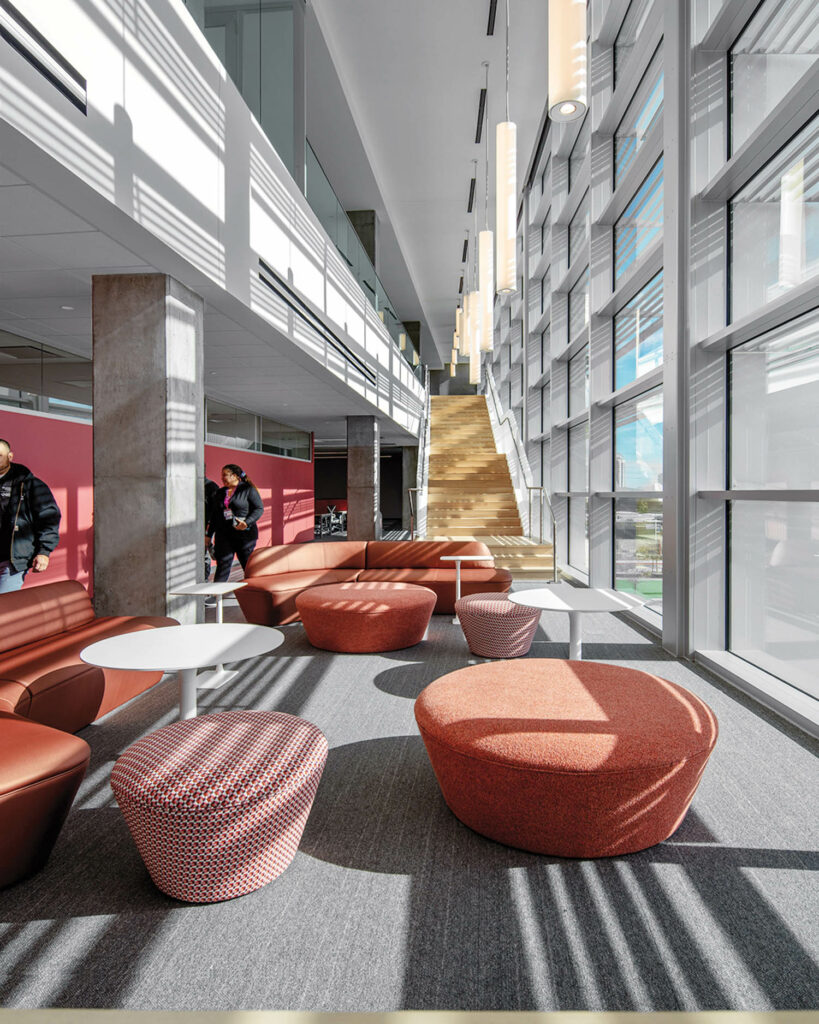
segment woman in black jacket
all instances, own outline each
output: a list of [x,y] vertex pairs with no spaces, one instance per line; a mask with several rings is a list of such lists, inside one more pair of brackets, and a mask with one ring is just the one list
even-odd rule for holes
[[207,534],[214,537],[214,552],[217,565],[213,582],[222,582],[228,580],[235,555],[244,569],[258,539],[258,528],[256,524],[263,512],[263,504],[258,491],[239,465],[227,464],[222,469],[222,487],[214,494],[209,508]]

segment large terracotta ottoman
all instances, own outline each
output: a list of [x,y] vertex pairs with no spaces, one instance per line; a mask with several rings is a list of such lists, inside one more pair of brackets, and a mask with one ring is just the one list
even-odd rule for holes
[[415,703],[416,719],[444,797],[452,812],[469,828],[501,843],[538,853],[582,858],[620,855],[644,849],[669,837],[683,820],[717,737],[717,720],[706,704],[686,689],[646,672],[593,662],[531,659],[522,662],[478,664],[443,676],[424,689]]
[[336,652],[367,653],[397,650],[415,645],[423,639],[436,603],[436,595],[432,590],[415,584],[376,582],[344,583],[309,588],[296,597],[296,605],[310,643],[315,647]]
[[284,872],[295,855],[327,757],[327,740],[315,725],[286,713],[243,710],[216,713],[170,724],[137,741],[124,752],[114,766],[110,783],[128,826],[155,885],[170,896],[190,902],[216,902],[254,891]]
[[455,602],[455,611],[471,652],[479,657],[505,659],[525,656],[529,651],[541,617],[541,610],[513,603],[507,594],[497,593],[481,593],[464,596]]

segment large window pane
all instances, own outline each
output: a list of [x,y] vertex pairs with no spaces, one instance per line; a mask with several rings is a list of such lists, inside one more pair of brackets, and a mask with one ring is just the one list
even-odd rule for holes
[[663,225],[663,159],[661,158],[654,166],[614,227],[615,262],[614,271],[615,286],[620,279],[662,233]]
[[819,488],[819,313],[814,312],[759,339],[733,349],[730,358],[731,428],[730,433],[730,487],[747,489],[778,488],[804,489]]
[[819,6],[815,0],[764,0],[732,47],[729,60],[731,80],[731,148],[734,152],[750,137],[764,119],[819,58]]
[[569,225],[568,237],[569,245],[569,265],[573,264],[578,258],[584,258],[587,262],[588,258],[587,246],[589,237],[590,220],[589,195],[588,190],[584,195]]
[[307,461],[311,459],[310,433],[261,417],[261,450],[266,453]]
[[819,115],[807,125],[776,158],[735,195],[730,204],[731,259],[730,320],[739,319],[819,273]]
[[5,332],[0,332],[0,405],[89,421],[92,417],[92,365],[90,360]]
[[575,356],[569,362],[568,374],[569,378],[569,400],[568,413],[570,417],[589,407],[589,349],[588,344]]
[[294,175],[294,124],[295,100],[293,0],[276,0],[272,3],[255,0],[185,0],[191,14],[289,171]]
[[663,83],[662,46],[654,56],[615,134],[614,153],[614,186],[619,185],[649,133],[661,116],[663,104]]
[[614,82],[616,86],[623,69],[633,50],[636,41],[643,27],[652,8],[653,0],[632,0],[615,41],[614,52]]
[[568,182],[570,191],[575,185],[588,150],[590,138],[590,132],[591,120],[589,116],[586,116],[577,138],[570,153],[568,171]]
[[569,491],[574,492],[583,492],[588,491],[589,435],[589,425],[587,421],[570,429],[569,434]]
[[589,271],[588,266],[570,291],[568,299],[569,311],[568,328],[569,332],[568,341],[570,343],[576,340],[587,327],[590,319],[589,290]]
[[814,697],[819,697],[819,676],[815,668],[819,662],[819,503],[733,501],[730,505],[730,588],[729,649],[735,654]]
[[588,572],[589,556],[588,531],[588,499],[584,497],[571,497],[569,501],[569,562],[571,566],[584,572]]
[[661,498],[622,498],[615,501],[615,527],[614,582],[615,589],[640,596],[645,602],[646,607],[662,615],[662,544],[663,530]]
[[206,439],[208,443],[227,447],[252,450],[256,449],[256,415],[209,399],[206,404]]
[[661,271],[625,306],[614,316],[614,339],[615,361],[614,384],[615,389],[625,386],[663,362],[663,275]]
[[620,404],[615,411],[615,447],[614,486],[616,490],[633,491],[661,491],[663,484],[663,396],[661,390],[656,389],[636,399]]

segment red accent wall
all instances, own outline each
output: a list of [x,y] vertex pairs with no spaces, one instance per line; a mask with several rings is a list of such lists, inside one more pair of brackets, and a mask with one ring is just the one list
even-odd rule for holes
[[[51,557],[48,569],[42,574],[28,573],[26,586],[73,578],[90,587],[93,568],[93,484],[92,425],[0,408],[0,436],[10,441],[16,462],[24,464],[50,487],[61,510],[60,543]],[[221,486],[221,466],[227,463],[239,463],[258,488],[265,508],[260,525],[259,545],[309,541],[314,536],[314,463],[207,445],[205,449],[206,474]]]
[[259,522],[259,546],[312,540],[314,535],[314,463],[209,445],[205,445],[206,475],[221,487],[221,469],[224,464],[232,463],[239,464],[260,492],[265,512]]
[[88,424],[18,412],[0,407],[0,436],[10,442],[15,462],[26,466],[49,486],[61,510],[60,543],[50,558],[48,569],[43,574],[28,573],[26,586],[73,578],[88,586],[93,568],[93,489],[92,426]]

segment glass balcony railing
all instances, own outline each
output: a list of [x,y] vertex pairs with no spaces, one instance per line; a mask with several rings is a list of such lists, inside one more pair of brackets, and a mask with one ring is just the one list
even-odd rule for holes
[[306,151],[305,197],[368,299],[396,344],[400,344],[400,335],[405,333],[407,340],[403,355],[412,366],[414,348],[404,325],[395,312],[392,304],[350,220],[338,199],[314,151],[308,141]]

